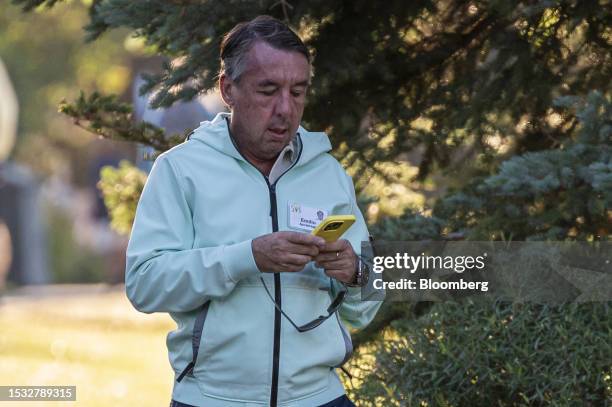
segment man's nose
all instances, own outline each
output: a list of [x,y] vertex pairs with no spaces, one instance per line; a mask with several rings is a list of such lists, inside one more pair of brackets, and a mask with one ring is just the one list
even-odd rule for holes
[[275,114],[284,117],[288,116],[291,112],[292,108],[292,102],[291,95],[289,90],[280,91],[276,100],[275,109]]

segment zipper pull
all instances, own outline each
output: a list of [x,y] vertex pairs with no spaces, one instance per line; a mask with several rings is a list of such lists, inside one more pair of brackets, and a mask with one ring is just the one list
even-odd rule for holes
[[[275,184],[269,184],[269,182],[268,182],[270,195],[270,217],[274,218],[276,215],[276,197]],[[269,181],[268,180],[267,176],[265,181]]]

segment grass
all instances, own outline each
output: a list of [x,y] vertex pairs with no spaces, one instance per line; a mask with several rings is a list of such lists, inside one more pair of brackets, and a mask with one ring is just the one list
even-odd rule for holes
[[[37,290],[24,295],[0,298],[0,386],[31,386],[76,385],[77,402],[0,402],[0,407],[57,406],[75,407],[168,406],[171,396],[173,378],[165,344],[166,334],[177,326],[167,314],[144,314],[135,310],[126,298],[122,287],[107,289],[98,285],[65,287],[59,286]],[[361,369],[374,363],[365,350],[347,366],[355,377],[351,383],[343,373],[339,374],[347,389],[360,386]]]
[[[0,303],[0,385],[76,385],[77,402],[52,402],[53,406],[85,406],[89,407],[128,406],[167,406],[170,400],[173,378],[167,355],[165,340],[167,332],[175,328],[173,321],[165,314],[146,315],[132,309],[121,288],[108,291],[85,294],[56,295],[45,297],[29,296],[10,298]],[[15,405],[19,407],[49,405],[49,402],[0,402],[2,406]]]

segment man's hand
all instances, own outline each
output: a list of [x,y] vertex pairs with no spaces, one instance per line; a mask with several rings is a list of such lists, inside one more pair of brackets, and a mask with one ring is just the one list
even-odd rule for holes
[[357,267],[358,259],[349,241],[344,238],[335,242],[326,243],[315,258],[317,267],[321,267],[325,269],[325,273],[329,276],[345,283],[353,283]]
[[253,239],[252,244],[252,249],[256,264],[260,271],[265,272],[296,272],[302,270],[307,263],[311,261],[319,254],[319,250],[325,245],[325,239],[310,234],[297,232],[282,231],[268,234]]

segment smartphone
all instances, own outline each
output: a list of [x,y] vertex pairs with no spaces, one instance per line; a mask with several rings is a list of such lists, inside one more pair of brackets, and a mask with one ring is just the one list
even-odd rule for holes
[[330,215],[323,220],[312,232],[313,235],[324,238],[327,242],[331,242],[335,241],[354,223],[356,219],[354,215]]

